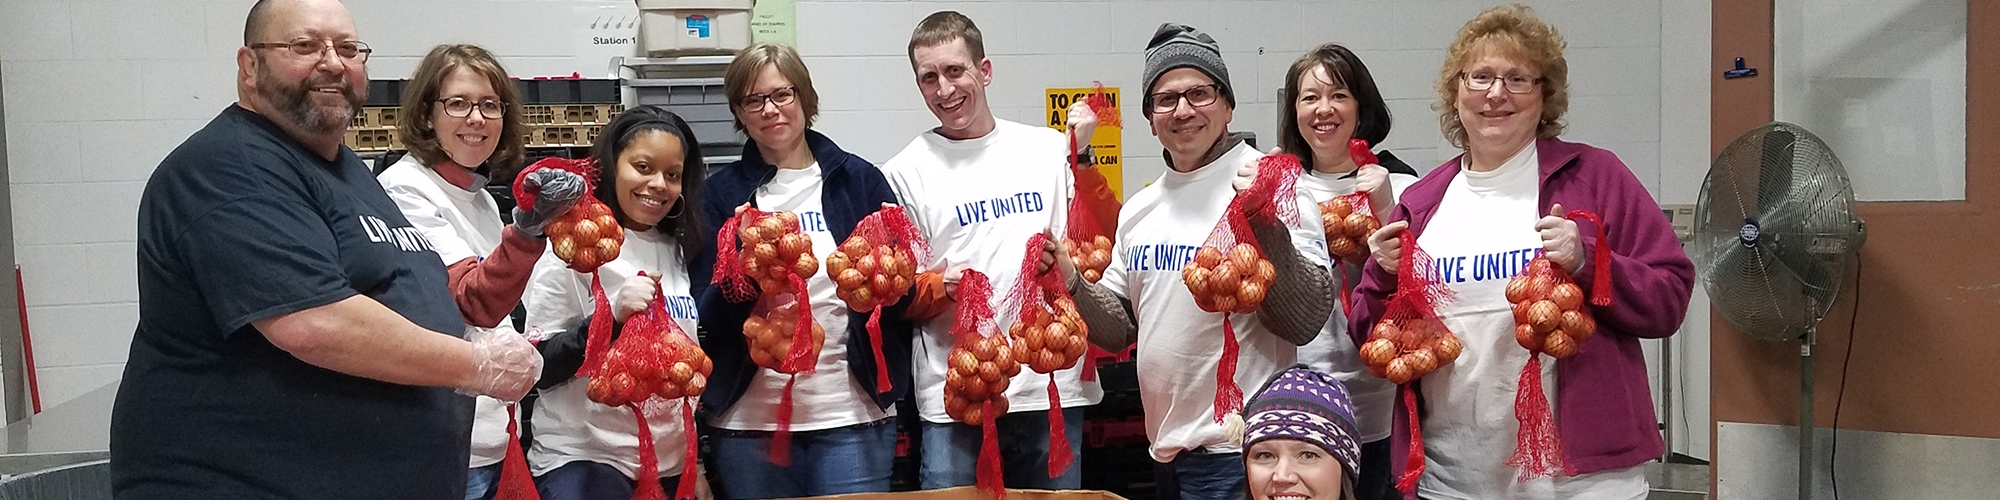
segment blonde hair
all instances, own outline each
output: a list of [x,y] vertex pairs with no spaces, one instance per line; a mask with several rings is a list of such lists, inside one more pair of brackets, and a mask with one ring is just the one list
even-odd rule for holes
[[[810,128],[815,121],[819,108],[818,97],[808,69],[795,49],[786,45],[760,42],[740,50],[724,71],[724,89],[731,110],[736,111],[741,100],[749,94],[758,73],[767,65],[775,66],[783,77],[789,80],[795,91],[806,122],[805,127]],[[741,133],[745,130],[741,121],[737,120],[734,127]]]
[[[398,125],[398,132],[410,153],[428,167],[450,159],[439,144],[432,119],[432,112],[439,98],[443,82],[456,68],[465,67],[486,78],[505,108],[496,149],[485,162],[490,178],[511,182],[515,171],[521,167],[525,156],[525,128],[521,114],[521,102],[518,89],[494,57],[487,51],[475,45],[436,45],[420,63],[411,79],[400,104],[400,114],[403,118]],[[479,168],[478,164],[466,167]]]
[[1466,148],[1467,132],[1459,118],[1456,100],[1463,87],[1460,81],[1465,65],[1482,53],[1497,52],[1525,59],[1541,72],[1540,88],[1543,104],[1537,135],[1541,138],[1554,138],[1564,130],[1562,119],[1568,107],[1567,64],[1563,52],[1567,44],[1557,30],[1533,14],[1528,7],[1513,3],[1486,10],[1463,26],[1450,46],[1436,85],[1439,100],[1434,107],[1438,111],[1443,136],[1455,147]]

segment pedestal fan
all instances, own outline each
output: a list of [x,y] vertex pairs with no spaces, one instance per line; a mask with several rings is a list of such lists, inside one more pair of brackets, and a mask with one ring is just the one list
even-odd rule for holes
[[1746,132],[1730,143],[1712,164],[1697,203],[1692,254],[1697,263],[1699,277],[1719,314],[1743,333],[1759,340],[1788,342],[1797,340],[1800,347],[1801,389],[1799,432],[1799,499],[1811,499],[1814,479],[1813,349],[1817,325],[1833,305],[1853,257],[1865,238],[1865,225],[1854,213],[1855,201],[1849,180],[1830,147],[1804,128],[1786,122],[1773,122]]

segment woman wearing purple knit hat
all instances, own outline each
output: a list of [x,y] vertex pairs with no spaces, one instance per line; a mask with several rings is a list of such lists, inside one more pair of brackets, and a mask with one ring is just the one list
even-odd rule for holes
[[1249,500],[1298,499],[1355,499],[1353,475],[1358,467],[1360,447],[1356,440],[1354,410],[1345,387],[1331,375],[1316,371],[1305,365],[1296,365],[1274,375],[1245,406],[1244,451]]

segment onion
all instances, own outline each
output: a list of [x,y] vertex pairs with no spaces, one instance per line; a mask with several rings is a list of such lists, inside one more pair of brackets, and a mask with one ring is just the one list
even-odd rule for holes
[[1363,238],[1368,236],[1368,222],[1371,217],[1367,215],[1358,213],[1352,213],[1347,216],[1343,222],[1346,227],[1344,228],[1346,236],[1353,238]]
[[1521,324],[1516,326],[1516,340],[1519,345],[1531,352],[1539,352],[1543,350],[1544,344],[1543,335],[1535,331],[1531,325]]
[[1567,335],[1559,333],[1547,335],[1543,350],[1551,356],[1559,359],[1566,358],[1573,356],[1579,351],[1579,343]]
[[1429,374],[1435,371],[1438,366],[1438,361],[1433,352],[1427,349],[1416,349],[1405,356],[1414,377],[1421,377]]
[[1434,350],[1436,352],[1437,362],[1440,366],[1449,365],[1453,363],[1459,356],[1462,353],[1463,347],[1462,343],[1457,339],[1455,335],[1446,334],[1438,337]]
[[1386,365],[1397,356],[1397,350],[1392,340],[1384,338],[1379,338],[1364,343],[1359,350],[1360,356],[1364,363],[1373,366]]
[[1528,316],[1529,322],[1537,332],[1546,333],[1560,326],[1562,310],[1551,301],[1542,300],[1532,303],[1528,310]]
[[1511,303],[1518,304],[1526,300],[1526,294],[1528,287],[1528,278],[1524,275],[1514,277],[1509,280],[1505,289],[1505,296],[1507,301]]
[[1573,283],[1563,283],[1554,287],[1549,296],[1549,300],[1553,302],[1561,309],[1565,311],[1577,310],[1583,304],[1584,296],[1579,286]]
[[1229,261],[1239,273],[1256,269],[1256,262],[1261,259],[1258,250],[1253,246],[1247,244],[1239,243],[1230,251]]
[[1388,365],[1386,371],[1387,377],[1390,382],[1400,385],[1409,382],[1417,376],[1406,357],[1399,356],[1391,361]]
[[1214,268],[1224,260],[1224,256],[1220,250],[1214,247],[1204,246],[1197,250],[1195,257],[1196,264],[1205,268]]

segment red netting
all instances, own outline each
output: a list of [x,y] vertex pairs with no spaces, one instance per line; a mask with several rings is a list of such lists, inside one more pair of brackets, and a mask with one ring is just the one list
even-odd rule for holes
[[[712,370],[712,362],[665,308],[664,296],[655,296],[645,309],[629,318],[588,385],[586,395],[592,401],[614,407],[624,406],[632,409],[638,422],[640,471],[633,499],[664,500],[665,496],[657,484],[658,458],[652,444],[652,433],[646,421],[647,414],[659,415],[676,405],[686,408],[685,413],[691,415],[693,402],[705,389],[706,381]],[[697,433],[690,420],[683,419],[683,436],[692,443]],[[692,484],[684,481],[675,498],[690,498]],[[684,469],[691,471],[697,458],[690,452],[684,456]]]
[[[1066,219],[1065,239],[1068,252],[1084,279],[1094,283],[1100,279],[1104,270],[1109,267],[1115,237],[1112,231],[1116,228],[1104,227],[1103,220],[1116,221],[1116,214],[1096,214],[1097,208],[1086,202],[1080,185],[1072,189],[1078,194],[1072,201]],[[1097,117],[1099,127],[1121,127],[1121,122],[1117,108],[1113,107],[1102,83],[1097,81],[1095,91],[1085,102]],[[1075,128],[1068,131],[1073,170],[1079,168],[1073,159],[1080,153],[1075,136]]]
[[1234,379],[1238,355],[1238,343],[1230,314],[1248,314],[1257,310],[1275,279],[1275,270],[1251,230],[1250,222],[1253,218],[1261,223],[1277,222],[1289,227],[1298,227],[1298,208],[1295,202],[1295,183],[1303,167],[1295,156],[1274,154],[1260,160],[1255,180],[1249,188],[1237,193],[1226,208],[1224,216],[1188,265],[1183,268],[1183,277],[1198,306],[1206,311],[1223,313],[1224,350],[1216,374],[1217,387],[1214,402],[1214,419],[1218,422],[1242,408],[1244,395]]
[[1411,383],[1455,361],[1464,347],[1438,318],[1436,309],[1452,299],[1452,290],[1440,283],[1432,258],[1417,245],[1414,233],[1406,231],[1400,234],[1401,255],[1399,260],[1397,288],[1386,304],[1384,317],[1373,326],[1368,340],[1359,349],[1361,358],[1373,374],[1403,386],[1412,443],[1405,473],[1399,478],[1398,489],[1412,491],[1424,468],[1420,421],[1416,415],[1415,388]]
[[878,393],[886,393],[893,389],[883,352],[880,319],[883,307],[894,303],[910,291],[914,279],[917,263],[928,258],[929,249],[919,230],[900,206],[892,206],[878,211],[862,219],[838,249],[827,256],[826,263],[828,274],[836,285],[836,295],[854,310],[869,312],[870,316],[866,326],[870,337],[877,374],[876,385]]
[[521,447],[518,432],[518,423],[516,419],[516,404],[508,404],[507,409],[509,419],[506,428],[509,442],[502,463],[502,468],[495,487],[494,500],[540,500],[540,496],[534,484]]
[[812,372],[824,342],[824,330],[812,316],[805,280],[819,271],[819,262],[813,251],[811,238],[803,232],[797,215],[789,211],[769,212],[750,208],[727,220],[717,236],[718,257],[713,282],[729,300],[740,302],[759,298],[752,314],[743,324],[743,332],[749,343],[752,358],[759,366],[792,376],[779,402],[776,418],[779,429],[773,436],[771,453],[773,464],[789,466],[789,444],[792,415],[792,388],[798,374]]
[[[592,196],[583,196],[567,211],[551,220],[544,228],[552,252],[572,269],[584,273],[594,272],[601,265],[616,259],[624,241],[624,231],[607,205]],[[597,167],[593,161],[550,157],[536,162],[518,174],[512,188],[518,204],[524,209],[532,209],[536,194],[525,186],[524,180],[529,172],[541,169],[558,169],[575,173],[585,178],[585,192],[589,193],[597,175]]]
[[[1592,312],[1585,308],[1586,295],[1565,270],[1542,254],[1532,260],[1523,272],[1510,280],[1505,290],[1506,298],[1512,305],[1517,343],[1529,351],[1530,358],[1518,377],[1515,413],[1519,426],[1516,449],[1506,464],[1521,469],[1517,482],[1560,474],[1573,474],[1562,456],[1561,438],[1542,381],[1541,353],[1560,360],[1576,355],[1597,330]],[[1602,306],[1612,304],[1612,291],[1609,248],[1602,222],[1594,213],[1576,209],[1566,214],[1567,218],[1591,221],[1597,228],[1593,293],[1587,303]]]
[[983,438],[978,463],[977,486],[997,498],[1004,498],[1005,491],[1001,475],[995,419],[1007,413],[1008,403],[1005,396],[1012,377],[1019,373],[1020,363],[1013,359],[1007,336],[994,333],[994,312],[990,301],[994,290],[988,278],[976,270],[966,270],[960,280],[956,292],[957,310],[952,330],[954,345],[948,356],[948,368],[944,390],[946,413],[955,420],[982,427]]
[[518,172],[511,188],[517,206],[525,210],[532,210],[537,200],[538,191],[526,188],[524,181],[530,172],[546,168],[566,171],[577,174],[585,181],[584,193],[590,193],[600,173],[598,165],[593,159],[574,159],[554,157],[548,157],[537,161]]
[[1037,233],[1030,238],[1019,276],[1004,302],[1006,309],[1018,311],[1007,332],[1012,341],[1012,358],[1038,373],[1051,374],[1048,384],[1050,433],[1050,449],[1049,469],[1050,477],[1059,476],[1074,460],[1061,418],[1061,397],[1055,382],[1054,372],[1074,367],[1088,349],[1087,330],[1059,272],[1052,266],[1045,272],[1039,272],[1044,247],[1049,243],[1049,235]]

